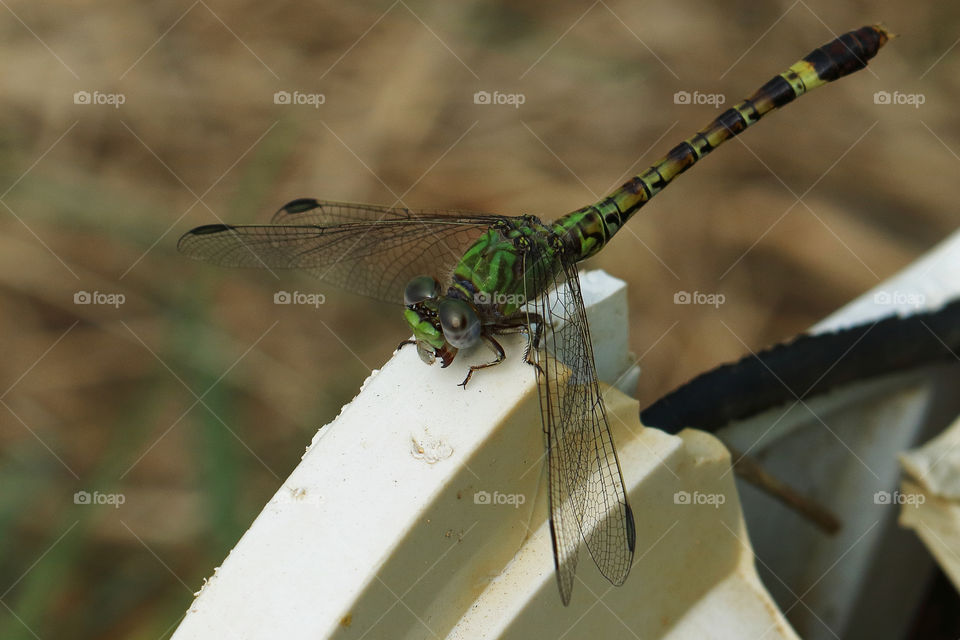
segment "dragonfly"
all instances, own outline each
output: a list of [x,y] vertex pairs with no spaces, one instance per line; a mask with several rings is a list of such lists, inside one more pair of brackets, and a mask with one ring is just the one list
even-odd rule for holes
[[873,24],[847,33],[816,49],[672,149],[663,158],[600,201],[546,223],[534,215],[509,216],[458,211],[434,211],[299,198],[278,209],[270,224],[209,224],[192,229],[180,238],[177,248],[187,256],[220,266],[300,270],[345,290],[398,305],[413,336],[411,340],[422,362],[448,367],[458,354],[483,343],[492,351],[492,360],[471,365],[461,385],[465,388],[474,372],[500,363],[507,357],[496,336],[517,331],[527,335],[526,359],[535,369],[546,449],[551,536],[556,576],[563,605],[570,603],[581,544],[585,545],[600,572],[614,585],[623,585],[631,569],[636,546],[636,528],[598,381],[577,264],[597,254],[642,206],[713,149],[808,91],[864,68],[891,36],[883,26]]

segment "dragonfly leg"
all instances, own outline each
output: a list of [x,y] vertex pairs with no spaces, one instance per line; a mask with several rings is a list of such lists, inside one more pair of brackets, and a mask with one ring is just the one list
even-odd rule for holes
[[396,349],[398,352],[404,346],[410,344],[416,345],[416,340],[410,339],[403,341],[399,343],[398,347]]
[[537,369],[540,374],[544,373],[540,365],[531,358],[531,351],[538,348],[543,334],[543,328],[546,322],[542,316],[534,313],[522,314],[522,320],[518,319],[516,324],[508,324],[500,329],[500,333],[510,333],[519,332],[528,333],[529,337],[524,354],[524,358],[527,363]]
[[[516,333],[521,332],[530,334],[532,329],[532,333],[525,349],[524,358],[526,362],[537,369],[540,374],[544,373],[541,367],[531,357],[532,348],[539,348],[539,344],[543,334],[543,328],[546,322],[541,315],[532,313],[512,317],[507,321],[496,326],[497,333]],[[472,365],[466,377],[458,386],[465,387],[475,371],[481,369],[497,365],[504,361],[506,355],[503,348],[491,335],[483,334],[482,337],[496,354],[495,360],[481,365]]]
[[546,323],[543,317],[538,314],[530,314],[530,326],[535,326],[533,335],[528,343],[526,348],[525,357],[529,363],[538,366],[538,365],[530,360],[530,356],[531,348],[535,349],[539,349],[539,344],[543,334],[543,328]]
[[501,363],[505,360],[505,352],[502,346],[491,336],[484,334],[481,336],[487,343],[495,353],[497,357],[493,361],[478,365],[471,365],[469,370],[464,380],[458,386],[465,388],[473,374],[477,370],[497,365]]

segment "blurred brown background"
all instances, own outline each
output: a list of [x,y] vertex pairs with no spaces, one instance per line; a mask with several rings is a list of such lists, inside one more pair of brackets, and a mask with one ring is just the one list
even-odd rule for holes
[[[555,217],[603,196],[719,113],[710,104],[674,104],[675,91],[723,94],[728,107],[814,48],[847,30],[881,20],[901,37],[888,44],[868,69],[803,98],[715,153],[644,209],[592,264],[630,283],[632,350],[643,358],[638,396],[644,406],[703,370],[791,336],[903,267],[954,229],[960,138],[956,110],[960,61],[960,8],[952,3],[712,2],[379,2],[32,2],[14,0],[0,6],[4,67],[0,132],[0,289],[2,348],[0,390],[0,637],[155,638],[168,636],[199,588],[296,463],[316,428],[330,421],[407,333],[398,310],[331,289],[305,277],[222,270],[185,260],[174,250],[178,235],[201,223],[265,221],[278,206],[295,197],[476,210]],[[282,289],[326,294],[321,308],[273,305],[273,293]],[[722,307],[674,305],[676,291],[722,292]],[[276,91],[324,94],[322,106],[274,104]],[[480,90],[524,95],[520,107],[473,103]],[[922,106],[875,104],[877,90],[925,96]],[[123,305],[75,304],[75,293],[123,294]],[[80,491],[122,496],[123,505],[74,504]],[[123,105],[91,104],[112,94],[122,94]]]

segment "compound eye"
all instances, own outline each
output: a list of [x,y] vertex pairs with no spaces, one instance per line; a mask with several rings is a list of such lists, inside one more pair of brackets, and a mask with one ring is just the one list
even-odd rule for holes
[[449,344],[459,349],[469,347],[476,343],[480,335],[481,323],[474,309],[464,301],[457,299],[446,298],[439,305],[438,314],[444,337]]
[[409,281],[405,288],[404,297],[404,302],[407,307],[412,306],[437,297],[439,292],[439,283],[433,278],[429,276],[417,276]]

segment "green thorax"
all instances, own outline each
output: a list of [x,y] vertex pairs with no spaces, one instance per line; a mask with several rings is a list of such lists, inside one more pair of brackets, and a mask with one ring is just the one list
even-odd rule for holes
[[481,307],[493,305],[501,315],[509,316],[517,312],[526,302],[534,299],[547,289],[562,266],[555,233],[534,216],[526,215],[515,218],[505,218],[491,227],[472,245],[466,250],[455,268],[452,288],[460,296]]

